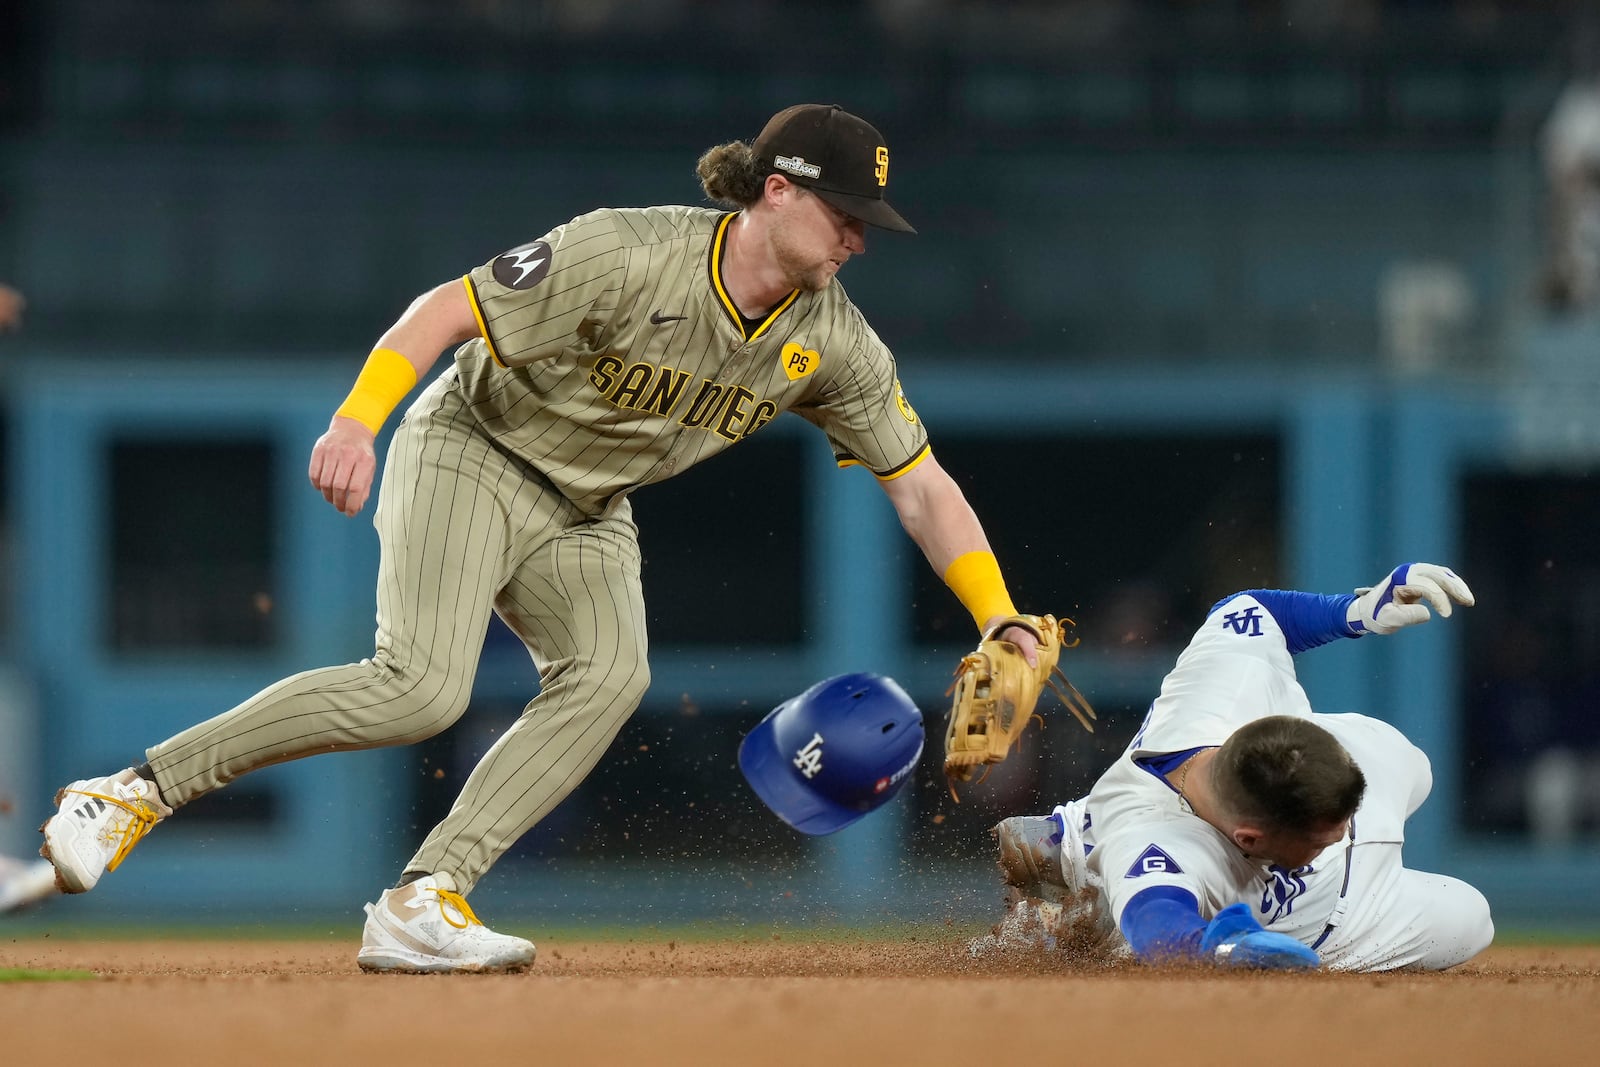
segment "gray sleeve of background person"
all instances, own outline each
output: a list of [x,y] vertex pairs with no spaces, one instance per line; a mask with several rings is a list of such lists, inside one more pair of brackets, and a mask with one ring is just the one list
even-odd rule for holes
[[852,305],[839,333],[850,355],[846,359],[823,362],[825,377],[810,400],[792,410],[824,431],[832,445],[839,466],[863,465],[880,478],[891,478],[912,468],[928,454],[928,438],[924,424],[902,394],[893,355]]
[[533,242],[515,248],[472,270],[465,279],[486,344],[497,364],[511,368],[554,356],[587,337],[597,337],[615,308],[625,274],[626,258],[613,211],[602,209],[577,218]]

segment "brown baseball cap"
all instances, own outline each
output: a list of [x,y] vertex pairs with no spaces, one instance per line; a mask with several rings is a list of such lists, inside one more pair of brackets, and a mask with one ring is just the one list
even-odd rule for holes
[[889,170],[889,154],[882,135],[871,124],[833,104],[798,104],[774,114],[752,144],[753,153],[768,168],[805,187],[840,210],[871,225],[892,231],[917,232],[883,197]]

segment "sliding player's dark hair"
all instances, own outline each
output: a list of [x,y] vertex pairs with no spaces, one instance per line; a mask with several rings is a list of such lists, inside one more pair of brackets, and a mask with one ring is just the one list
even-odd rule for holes
[[1252,722],[1234,732],[1218,751],[1212,770],[1212,788],[1232,816],[1257,823],[1263,830],[1305,833],[1350,818],[1359,806],[1367,783],[1361,770],[1345,748],[1329,732],[1309,720],[1290,716],[1270,716]]

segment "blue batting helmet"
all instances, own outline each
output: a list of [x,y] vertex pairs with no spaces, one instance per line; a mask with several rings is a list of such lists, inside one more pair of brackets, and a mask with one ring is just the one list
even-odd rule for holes
[[822,836],[843,828],[889,801],[910,777],[922,752],[924,737],[921,711],[891,678],[868,673],[853,673],[826,679],[776,707],[740,742],[738,764],[748,783],[772,811],[798,831]]

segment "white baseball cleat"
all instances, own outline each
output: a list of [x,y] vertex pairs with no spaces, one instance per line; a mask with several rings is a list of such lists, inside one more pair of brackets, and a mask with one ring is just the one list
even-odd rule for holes
[[1062,864],[1062,845],[1065,835],[1062,821],[1054,815],[1048,816],[1019,816],[1007,818],[990,829],[997,842],[999,855],[998,860],[1005,883],[1019,890],[1028,897],[1060,901],[1061,891],[1068,888]]
[[1083,840],[1086,798],[1082,798],[1059,807],[1049,816],[1023,816],[1007,818],[990,829],[998,845],[998,862],[1005,884],[1019,891],[1024,896],[1060,902],[1073,901],[1082,891],[1098,886],[1099,880],[1087,870],[1088,849]]
[[41,859],[28,861],[7,856],[0,856],[0,914],[18,909],[48,897],[58,895],[59,891],[55,883],[55,869],[48,861]]
[[1100,960],[1123,959],[1131,951],[1113,921],[1098,879],[1088,871],[1083,833],[1085,800],[1081,799],[1057,808],[1050,816],[1021,816],[1004,819],[990,830],[998,845],[1000,871],[1007,887],[1008,913],[989,934],[974,940],[968,947],[974,958],[994,951],[1031,950],[1060,950],[1076,957]]
[[56,886],[66,893],[81,893],[91,890],[106,871],[115,870],[133,847],[160,821],[173,813],[161,800],[156,785],[129,768],[114,775],[97,779],[76,781],[58,791],[55,799],[59,810],[40,827],[45,839],[39,854],[54,865]]
[[444,886],[448,876],[428,875],[401,887],[384,891],[376,904],[365,904],[367,918],[363,931],[363,943],[357,958],[360,969],[370,972],[421,974],[442,973],[504,973],[524,971],[532,965],[537,950],[534,944],[524,939],[491,931],[478,920],[463,896]]

